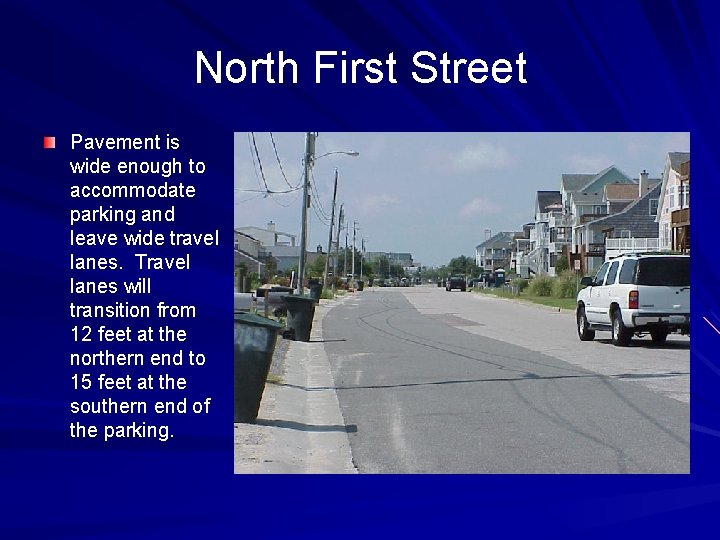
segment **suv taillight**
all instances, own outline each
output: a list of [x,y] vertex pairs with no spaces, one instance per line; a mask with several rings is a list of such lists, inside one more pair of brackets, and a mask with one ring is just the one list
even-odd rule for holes
[[639,294],[637,290],[634,290],[629,292],[628,301],[628,308],[631,309],[639,309]]

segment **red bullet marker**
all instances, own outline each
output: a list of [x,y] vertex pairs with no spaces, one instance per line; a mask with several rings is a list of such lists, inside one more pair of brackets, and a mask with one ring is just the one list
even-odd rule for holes
[[44,149],[54,149],[55,147],[55,137],[51,137],[45,136],[43,139],[43,143]]

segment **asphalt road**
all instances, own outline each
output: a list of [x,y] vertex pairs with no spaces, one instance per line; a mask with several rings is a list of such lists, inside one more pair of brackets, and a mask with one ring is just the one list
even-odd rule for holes
[[573,314],[470,293],[451,292],[430,285],[412,288],[369,289],[332,309],[323,322],[323,336],[345,425],[358,426],[349,436],[354,463],[360,473],[689,473],[689,338],[672,337],[665,346],[653,346],[649,339],[637,340],[629,349],[611,346],[608,335],[599,333],[595,342],[583,343],[576,338]]

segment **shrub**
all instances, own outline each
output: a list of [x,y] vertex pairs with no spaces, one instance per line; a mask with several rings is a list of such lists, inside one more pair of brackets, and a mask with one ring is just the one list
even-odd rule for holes
[[530,293],[536,296],[547,297],[551,296],[553,291],[553,281],[551,277],[546,275],[539,275],[533,279],[530,283],[528,287]]
[[324,287],[321,294],[321,299],[330,299],[330,300],[334,299],[333,293],[331,288],[329,287]]
[[564,272],[554,279],[552,290],[553,296],[557,298],[574,298],[577,293],[577,276],[571,272]]
[[523,291],[528,287],[529,283],[530,282],[526,279],[522,278],[517,278],[511,281],[512,285],[516,287],[519,293]]

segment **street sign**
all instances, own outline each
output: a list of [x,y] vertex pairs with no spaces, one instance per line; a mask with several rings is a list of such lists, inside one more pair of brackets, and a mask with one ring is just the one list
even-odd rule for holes
[[581,261],[578,259],[577,258],[574,262],[574,267],[575,271],[579,271],[581,267],[580,265]]

